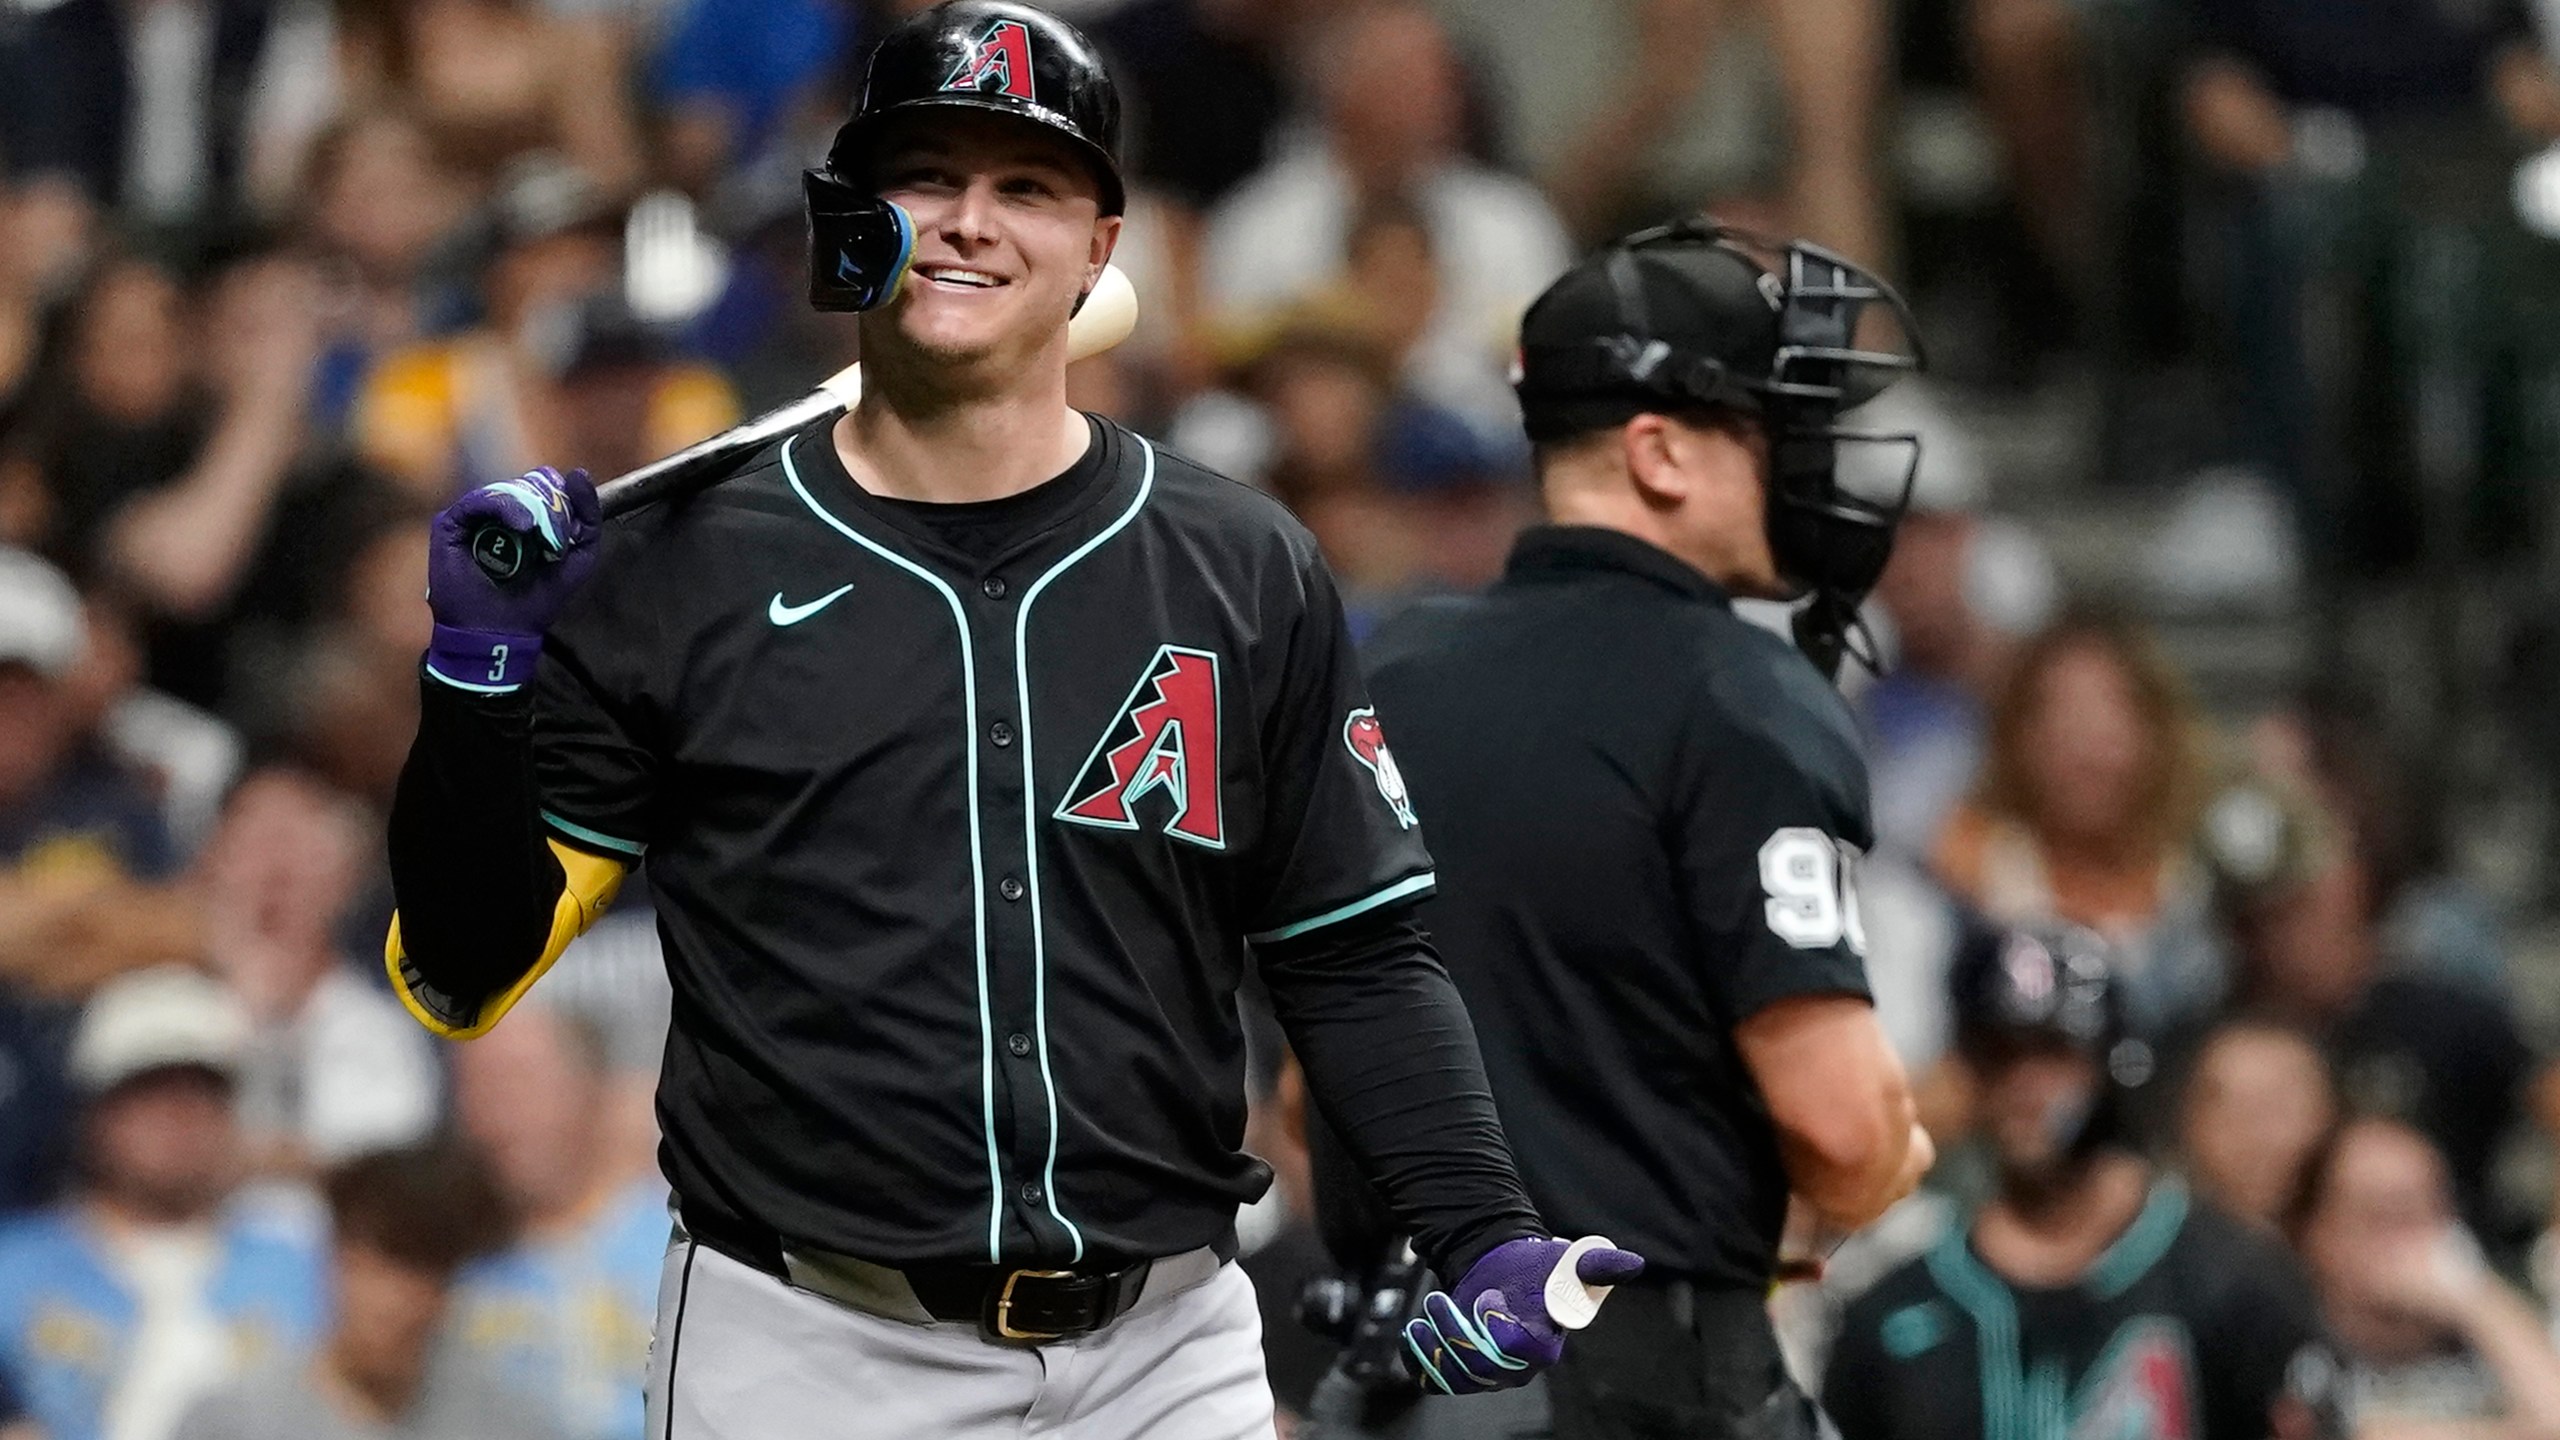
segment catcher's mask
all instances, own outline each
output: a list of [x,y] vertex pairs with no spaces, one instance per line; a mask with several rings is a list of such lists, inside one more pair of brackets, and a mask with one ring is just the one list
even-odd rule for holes
[[[1876,660],[1857,623],[1857,609],[1882,572],[1918,466],[1919,437],[1843,427],[1839,418],[1925,363],[1908,305],[1889,285],[1846,259],[1809,241],[1772,242],[1702,217],[1629,235],[1578,264],[1536,301],[1524,319],[1515,384],[1530,439],[1545,442],[1623,423],[1637,414],[1729,410],[1757,419],[1769,443],[1767,534],[1780,576],[1806,601],[1794,623],[1798,645],[1829,675],[1849,652],[1874,669]],[[1885,333],[1886,349],[1861,346],[1858,332],[1869,323]]]

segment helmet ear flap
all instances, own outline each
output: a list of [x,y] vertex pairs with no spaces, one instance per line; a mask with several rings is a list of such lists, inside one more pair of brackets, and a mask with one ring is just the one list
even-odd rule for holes
[[830,168],[804,171],[809,247],[810,301],[819,311],[858,312],[886,304],[896,296],[914,255],[914,229],[910,217],[895,203],[844,182]]

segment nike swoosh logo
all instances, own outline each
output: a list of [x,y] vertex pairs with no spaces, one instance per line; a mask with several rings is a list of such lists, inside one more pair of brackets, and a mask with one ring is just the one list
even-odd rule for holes
[[824,609],[855,587],[849,583],[817,599],[800,605],[786,605],[781,593],[777,591],[770,602],[768,614],[772,624],[778,627],[786,627],[797,624]]

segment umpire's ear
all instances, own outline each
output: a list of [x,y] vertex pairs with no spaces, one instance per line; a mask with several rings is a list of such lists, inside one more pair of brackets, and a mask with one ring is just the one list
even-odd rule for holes
[[1684,428],[1665,415],[1644,412],[1627,421],[1620,429],[1619,438],[1625,469],[1638,495],[1650,509],[1677,509],[1690,498],[1696,485],[1696,456]]

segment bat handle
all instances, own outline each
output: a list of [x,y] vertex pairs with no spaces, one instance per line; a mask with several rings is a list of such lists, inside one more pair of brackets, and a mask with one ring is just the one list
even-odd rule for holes
[[470,553],[474,563],[492,581],[503,584],[513,580],[522,572],[526,559],[526,545],[522,536],[504,526],[492,523],[480,526],[470,535]]

